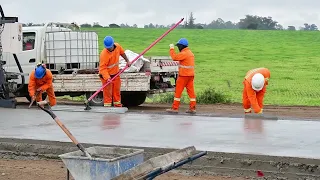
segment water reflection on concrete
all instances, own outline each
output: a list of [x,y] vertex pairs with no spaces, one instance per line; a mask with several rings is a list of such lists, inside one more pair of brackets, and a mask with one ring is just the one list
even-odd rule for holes
[[[320,121],[314,121],[270,120],[214,117],[185,116],[153,114],[135,114],[131,113],[119,114],[104,113],[68,112],[60,111],[56,113],[61,120],[80,142],[116,145],[180,148],[192,145],[201,150],[274,155],[294,156],[320,158],[320,137],[318,133],[320,129]],[[66,141],[70,142],[70,140],[54,122],[50,116],[41,110],[31,109],[0,109],[0,137],[25,138],[48,140]]]
[[103,115],[101,126],[101,129],[104,130],[111,129],[115,129],[119,127],[121,123],[121,116],[118,114],[109,114],[107,115]]

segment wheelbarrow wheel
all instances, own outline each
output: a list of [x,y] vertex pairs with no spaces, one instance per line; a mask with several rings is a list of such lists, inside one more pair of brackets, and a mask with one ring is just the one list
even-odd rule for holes
[[[98,93],[89,103],[90,106],[102,106],[104,105],[103,100],[103,93],[102,91]],[[86,98],[88,99],[96,92],[86,92]]]

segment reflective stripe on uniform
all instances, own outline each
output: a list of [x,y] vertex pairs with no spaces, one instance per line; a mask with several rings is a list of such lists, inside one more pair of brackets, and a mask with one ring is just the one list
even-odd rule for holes
[[121,102],[114,102],[115,105],[117,105],[121,104]]
[[251,108],[247,108],[249,109],[244,109],[245,112],[250,112],[251,110]]
[[117,65],[119,65],[119,63],[117,63],[107,66],[107,68],[111,68]]
[[196,101],[196,98],[190,98],[190,101]]
[[189,66],[179,65],[180,68],[193,69],[195,67],[193,66]]
[[174,101],[180,101],[180,98],[178,98],[174,97]]
[[111,107],[111,103],[104,103],[104,106],[107,107]]

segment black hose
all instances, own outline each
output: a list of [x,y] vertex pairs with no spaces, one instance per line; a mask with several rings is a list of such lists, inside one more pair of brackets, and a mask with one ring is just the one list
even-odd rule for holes
[[[23,71],[21,67],[20,63],[16,55],[17,54],[13,54],[14,60],[15,58],[16,65],[17,65],[20,72],[21,73],[23,73]],[[25,78],[23,74],[21,74],[21,80],[22,78],[21,86],[19,86],[19,87],[15,92],[19,91],[24,87],[25,83]]]
[[[2,92],[4,96],[3,98],[7,98],[5,96],[7,95],[5,95],[6,93],[6,89],[4,85],[5,81],[5,76],[4,72],[5,73],[3,68],[1,58],[2,54],[2,50],[0,53],[1,53],[0,56],[0,68],[1,74],[0,79],[1,77],[0,84],[0,90],[2,89],[3,92]],[[0,9],[1,19],[5,17],[4,14],[4,12],[1,5],[0,4]],[[0,25],[2,25],[1,23]],[[1,32],[0,34],[1,36]]]
[[2,17],[6,17],[4,15],[4,12],[1,5],[0,6],[0,13]]

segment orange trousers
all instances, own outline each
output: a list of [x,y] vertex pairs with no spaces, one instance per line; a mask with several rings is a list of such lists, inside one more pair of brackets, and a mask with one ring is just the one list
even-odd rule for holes
[[[253,106],[252,108],[256,111],[257,111],[256,113],[260,111],[260,109],[263,109],[263,101],[265,92],[264,89],[258,92],[255,92],[255,94],[250,94],[248,90],[252,88],[249,84],[244,81],[243,84],[244,85],[242,99],[243,103],[243,107],[245,111],[245,113],[251,113],[251,106]],[[251,102],[249,96],[256,96],[256,98],[252,98],[252,99],[256,99],[256,101],[252,100],[254,102]],[[256,107],[257,105],[258,109],[254,107]],[[253,103],[255,104],[252,104]]]
[[[111,107],[113,101],[113,105],[116,107],[122,107],[121,100],[121,92],[120,94],[121,86],[121,81],[120,76],[118,76],[108,85],[103,89],[104,106],[109,107]],[[102,83],[103,84],[107,83],[107,81],[103,79],[101,79]]]
[[[55,106],[56,104],[56,99],[53,87],[52,85],[51,87],[49,87],[46,91],[49,101],[50,106]],[[43,100],[42,97],[42,93],[39,93],[36,98],[37,103],[38,102]],[[36,87],[36,89],[38,88],[40,87]]]
[[173,106],[172,104],[172,109],[176,109],[175,110],[179,109],[180,104],[180,100],[182,93],[185,87],[187,90],[188,95],[190,99],[189,109],[190,108],[191,110],[195,110],[196,106],[196,97],[194,87],[194,76],[178,76],[176,84],[174,99]]

